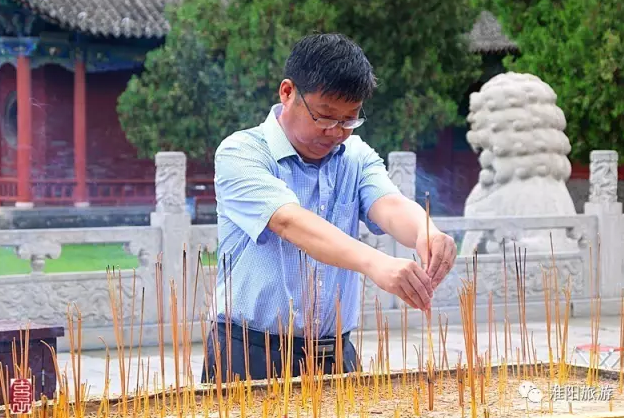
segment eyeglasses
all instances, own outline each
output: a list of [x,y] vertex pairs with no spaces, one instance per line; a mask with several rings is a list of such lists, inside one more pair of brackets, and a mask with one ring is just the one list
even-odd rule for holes
[[324,118],[318,118],[314,116],[302,94],[300,94],[301,99],[302,98],[303,102],[311,117],[315,122],[316,126],[322,129],[331,129],[338,125],[338,124],[342,125],[343,129],[354,129],[362,125],[367,119],[363,107],[362,109],[363,117],[355,119],[351,119],[340,121],[334,119]]

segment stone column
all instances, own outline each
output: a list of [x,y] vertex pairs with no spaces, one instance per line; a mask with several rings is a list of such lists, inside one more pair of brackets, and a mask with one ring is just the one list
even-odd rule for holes
[[[599,275],[601,298],[619,298],[621,290],[623,269],[622,248],[622,203],[617,201],[618,165],[618,153],[614,151],[599,150],[590,152],[590,189],[589,200],[584,207],[585,214],[598,216],[598,227],[600,239],[600,256],[599,263],[600,269],[594,268],[593,276],[595,281],[597,272]],[[598,254],[598,243],[591,243],[594,259]]]
[[[190,246],[191,220],[185,206],[186,192],[186,155],[181,152],[158,152],[155,158],[156,168],[155,184],[156,188],[156,210],[151,215],[151,226],[162,228],[162,238],[163,297],[164,301],[164,317],[167,322],[171,319],[170,290],[170,280],[174,281],[176,285],[178,312],[178,320],[182,322],[183,306],[183,249],[187,248],[187,261],[190,255]],[[187,280],[189,282],[191,274],[188,269],[189,263],[187,262]],[[187,294],[191,290],[187,282]]]
[[[397,151],[389,153],[388,164],[389,175],[394,184],[396,184],[401,192],[411,200],[416,200],[416,153],[408,151]],[[414,249],[407,248],[392,238],[391,242],[394,247],[393,251],[395,256],[408,259],[413,259],[414,254],[419,259]],[[393,297],[395,309],[402,306],[403,302],[399,297]]]
[[389,175],[394,184],[398,186],[401,192],[412,200],[415,200],[416,194],[416,153],[408,151],[397,151],[393,152],[390,152],[388,157]]

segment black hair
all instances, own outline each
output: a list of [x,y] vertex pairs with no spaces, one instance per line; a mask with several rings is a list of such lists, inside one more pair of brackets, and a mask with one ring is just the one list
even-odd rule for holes
[[332,33],[330,34],[315,34],[306,36],[299,40],[294,46],[284,68],[284,77],[290,79],[295,85],[301,94],[321,92],[322,95],[328,95],[351,102],[363,101],[371,97],[377,84],[372,66],[362,50],[356,43],[344,35]]

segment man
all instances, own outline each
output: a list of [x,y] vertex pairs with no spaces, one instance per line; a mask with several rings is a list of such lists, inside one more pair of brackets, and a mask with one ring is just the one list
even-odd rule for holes
[[[267,372],[281,376],[280,319],[284,337],[287,335],[291,300],[294,313],[293,376],[300,375],[299,363],[305,356],[306,323],[313,322],[312,330],[324,348],[325,373],[330,373],[335,359],[336,299],[339,291],[343,344],[344,372],[353,371],[359,362],[349,335],[357,327],[361,292],[360,274],[366,275],[379,287],[398,296],[415,309],[428,310],[434,289],[451,269],[456,257],[456,247],[452,238],[441,232],[430,222],[429,245],[432,253],[427,257],[426,214],[420,205],[404,197],[389,178],[383,161],[373,149],[352,131],[366,121],[363,103],[372,95],[376,82],[372,67],[359,46],[340,34],[321,34],[304,37],[295,45],[285,66],[285,76],[279,87],[280,104],[273,106],[265,121],[258,126],[234,133],[221,143],[215,154],[215,186],[217,202],[220,263],[216,296],[218,313],[216,330],[220,347],[222,380],[227,378],[226,370],[231,364],[230,377],[246,378],[246,352],[251,379],[267,379]],[[405,246],[416,249],[422,260],[431,260],[425,271],[416,261],[389,256],[357,240],[360,219],[376,234],[388,233]],[[216,364],[213,342],[210,337],[201,381],[214,380]],[[232,325],[229,361],[226,339],[226,294]],[[302,266],[302,253],[306,254],[309,269]],[[270,348],[265,348],[265,333],[268,329]],[[244,326],[248,335],[243,339]]]

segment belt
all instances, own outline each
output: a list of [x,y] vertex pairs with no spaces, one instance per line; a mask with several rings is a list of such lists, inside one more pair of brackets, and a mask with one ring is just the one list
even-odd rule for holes
[[[332,337],[325,337],[317,339],[312,338],[313,350],[320,355],[333,356],[336,351],[337,339]],[[247,335],[246,340],[248,344],[265,348],[266,341],[264,333],[249,329],[247,329]],[[305,338],[297,337],[293,337],[293,353],[306,356],[305,349],[309,342]],[[231,323],[231,338],[239,340],[244,342],[243,335],[243,328],[235,323]],[[281,345],[279,335],[269,334],[269,346],[272,351],[278,351]],[[226,324],[218,321],[217,325],[219,335],[226,336]],[[349,340],[350,332],[347,332],[342,335],[342,343],[343,347]],[[288,334],[286,331],[282,338],[284,344],[288,344]]]

